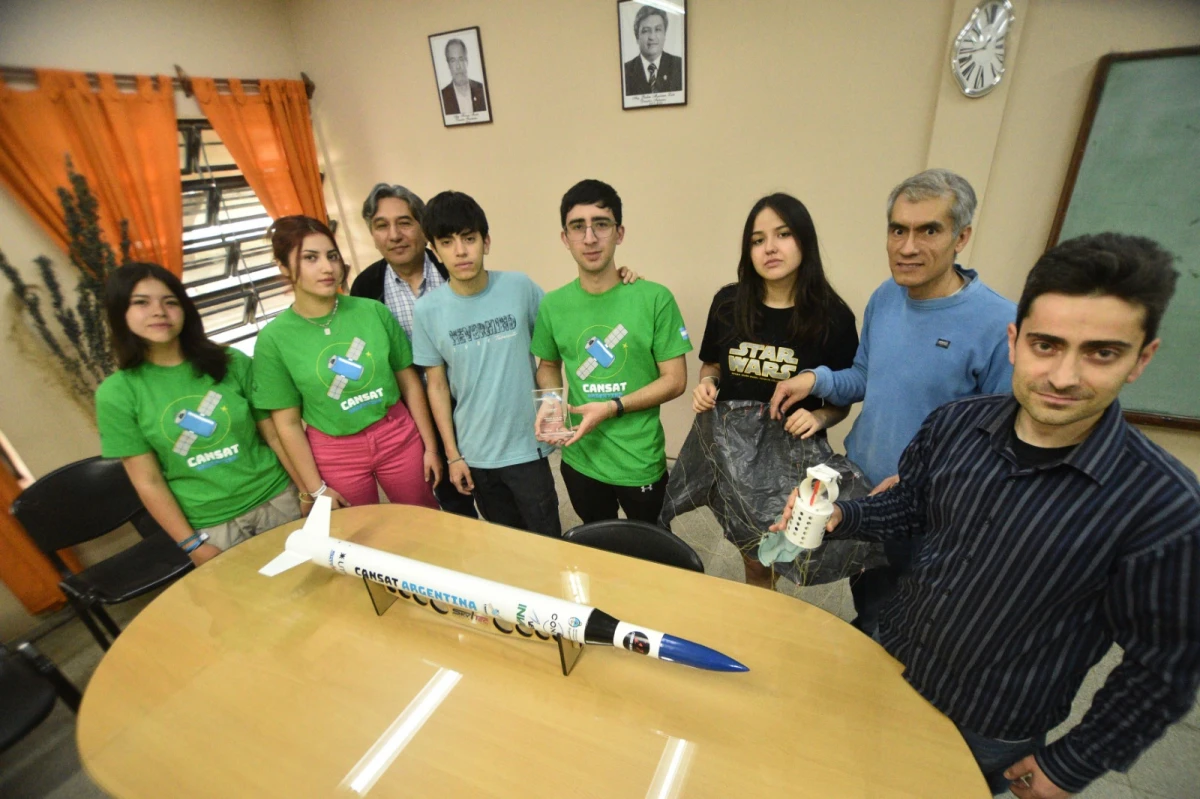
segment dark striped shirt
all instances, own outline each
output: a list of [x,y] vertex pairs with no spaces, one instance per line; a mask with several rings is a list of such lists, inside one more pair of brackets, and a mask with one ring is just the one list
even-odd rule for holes
[[1036,753],[1040,767],[1061,788],[1075,793],[1109,769],[1125,770],[1168,726],[1191,708],[1200,678],[1200,485],[1184,466],[1125,422],[1115,401],[1086,440],[1057,462],[1021,469],[1009,444],[1018,406],[1012,396],[984,396],[949,403],[931,414],[901,457],[898,486],[876,497],[841,503],[844,521],[831,536],[877,540],[925,535],[896,597],[881,613],[880,637],[886,649],[906,666],[905,679],[960,727],[995,739],[1022,740],[1050,730],[1066,718],[1083,677],[1115,642],[1124,649],[1124,660],[1111,674],[1081,723]]

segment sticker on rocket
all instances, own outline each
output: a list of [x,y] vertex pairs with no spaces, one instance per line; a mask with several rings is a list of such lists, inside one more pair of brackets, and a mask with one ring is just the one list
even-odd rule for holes
[[619,645],[631,652],[657,658],[659,654],[659,647],[661,642],[662,634],[635,627],[621,621],[617,626],[614,636],[614,645]]
[[650,648],[649,638],[644,633],[635,631],[626,635],[623,642],[624,648],[632,652],[645,655],[649,654]]

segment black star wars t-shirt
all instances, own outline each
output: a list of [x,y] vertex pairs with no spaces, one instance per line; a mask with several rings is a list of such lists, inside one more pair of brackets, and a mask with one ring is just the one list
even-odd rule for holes
[[[761,306],[763,317],[759,334],[751,341],[735,335],[733,324],[733,303],[736,286],[730,285],[719,290],[712,302],[699,355],[701,362],[719,364],[721,370],[718,400],[757,400],[765,403],[770,401],[777,383],[793,376],[800,371],[824,365],[835,371],[851,367],[858,345],[858,336],[853,313],[843,307],[835,308],[828,337],[824,342],[798,342],[788,330],[793,308],[778,309]],[[820,409],[824,401],[811,396],[792,408]]]

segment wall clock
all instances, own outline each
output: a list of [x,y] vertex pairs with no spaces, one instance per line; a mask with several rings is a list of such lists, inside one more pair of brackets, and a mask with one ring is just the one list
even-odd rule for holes
[[1014,12],[1010,0],[986,0],[977,5],[968,21],[957,36],[951,50],[951,70],[957,81],[962,92],[968,97],[975,98],[984,96],[998,85],[1005,71],[1007,37],[1014,20]]

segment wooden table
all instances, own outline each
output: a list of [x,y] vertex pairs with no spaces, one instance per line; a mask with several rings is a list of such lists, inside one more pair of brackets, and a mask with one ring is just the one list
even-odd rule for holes
[[434,796],[599,797],[987,797],[985,783],[954,725],[903,682],[900,664],[852,627],[818,608],[777,593],[416,507],[380,505],[339,510],[332,515],[332,535],[428,562],[597,606],[610,614],[715,647],[751,667],[744,675],[704,672],[606,647],[587,647],[570,677],[562,676],[556,645],[488,631],[402,600],[378,617],[362,582],[310,564],[269,579],[256,572],[281,550],[292,523],[245,542],[182,579],[142,611],[116,641],[88,685],[77,724],[82,764],[102,789],[121,799],[175,797]]

